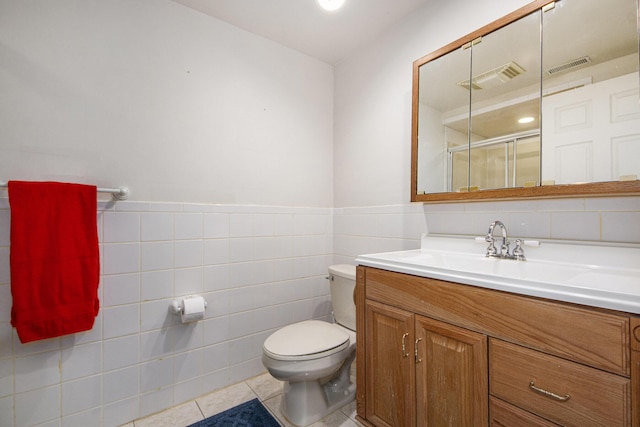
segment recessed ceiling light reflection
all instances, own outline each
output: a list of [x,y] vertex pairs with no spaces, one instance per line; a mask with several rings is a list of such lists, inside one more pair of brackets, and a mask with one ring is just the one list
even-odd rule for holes
[[345,1],[346,0],[317,0],[319,5],[324,9],[328,11],[334,11],[342,7]]
[[518,120],[518,123],[523,124],[530,123],[534,121],[535,120],[534,117],[523,117]]

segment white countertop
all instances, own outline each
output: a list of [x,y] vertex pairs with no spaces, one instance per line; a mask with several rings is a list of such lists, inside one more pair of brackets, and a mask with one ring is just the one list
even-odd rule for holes
[[438,237],[425,235],[422,239],[422,249],[361,255],[356,260],[357,264],[386,270],[532,296],[640,314],[640,248],[542,242],[539,247],[524,246],[527,261],[519,261],[484,257],[487,243],[476,241],[472,238]]

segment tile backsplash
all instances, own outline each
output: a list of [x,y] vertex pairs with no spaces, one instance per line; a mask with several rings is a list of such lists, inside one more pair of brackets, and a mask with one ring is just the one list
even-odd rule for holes
[[420,234],[426,232],[437,234],[484,236],[493,220],[501,220],[508,228],[509,236],[545,240],[552,239],[556,240],[589,241],[614,244],[640,244],[640,196],[628,197],[613,197],[487,202],[436,204],[416,204],[389,206],[342,208],[334,209],[334,257],[337,262],[350,262],[359,254],[419,248]]
[[[498,218],[506,224],[511,236],[545,239],[561,239],[640,244],[640,197],[445,204],[419,204],[342,208],[308,208],[133,202],[99,203],[98,217],[102,272],[100,286],[101,309],[92,331],[22,345],[10,324],[11,299],[9,266],[10,212],[7,198],[0,198],[0,427],[43,425],[85,426],[94,425],[114,426],[153,413],[264,371],[261,362],[262,342],[272,331],[284,325],[309,318],[330,319],[331,308],[326,273],[332,263],[351,263],[358,254],[419,248],[421,232],[449,234],[484,235],[490,222]],[[168,309],[172,299],[192,293],[202,294],[208,302],[204,321],[183,325]]]

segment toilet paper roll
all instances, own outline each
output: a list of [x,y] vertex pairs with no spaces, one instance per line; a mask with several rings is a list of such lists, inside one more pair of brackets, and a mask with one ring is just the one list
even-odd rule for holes
[[199,296],[192,296],[182,299],[182,306],[183,308],[181,316],[182,323],[186,323],[195,321],[203,319],[206,303],[203,297]]

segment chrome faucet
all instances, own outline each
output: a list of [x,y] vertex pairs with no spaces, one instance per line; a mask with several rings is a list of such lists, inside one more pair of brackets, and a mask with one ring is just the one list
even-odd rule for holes
[[[507,230],[504,224],[500,221],[493,221],[490,225],[485,240],[489,244],[486,255],[488,257],[498,257],[503,258],[508,254],[510,241],[509,243],[507,235]],[[502,234],[502,243],[500,247],[500,254],[495,245],[496,240],[494,236],[494,231],[496,227],[500,227]]]
[[[522,240],[518,239],[515,242],[516,246],[511,254],[509,252],[510,241],[508,239],[506,226],[500,221],[495,220],[490,225],[485,240],[489,245],[486,253],[486,257],[493,257],[505,259],[526,260],[522,246]],[[501,228],[501,243],[499,252],[495,245],[496,239],[494,236],[494,231],[496,227]]]

